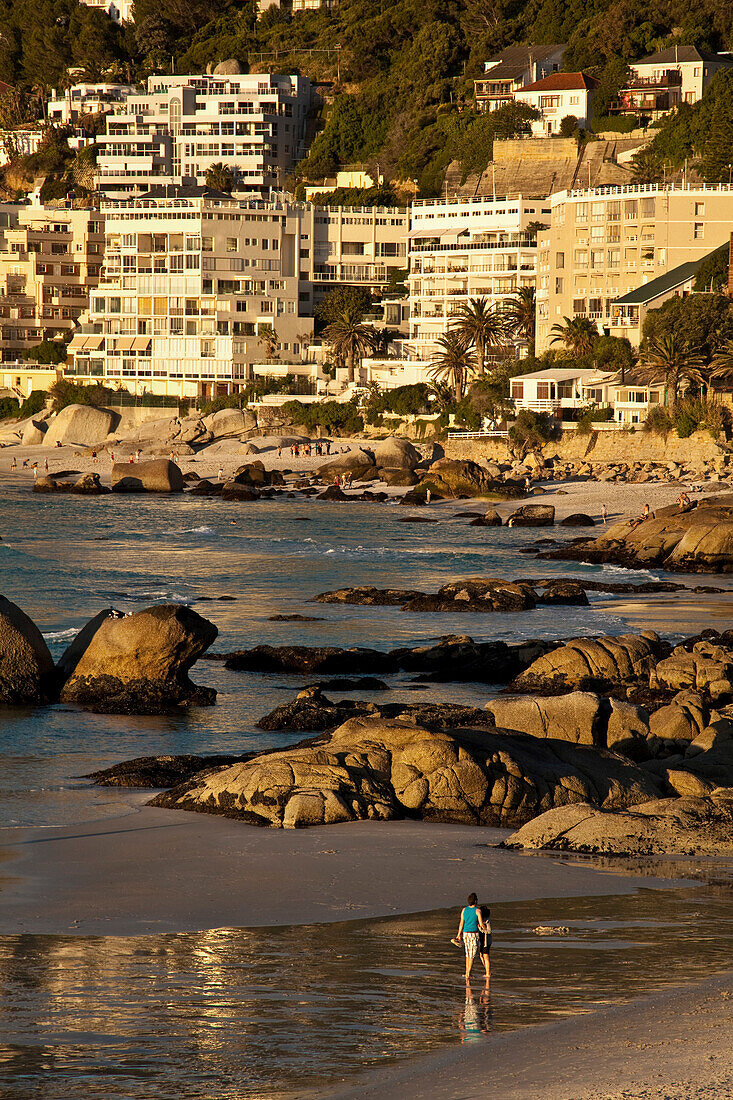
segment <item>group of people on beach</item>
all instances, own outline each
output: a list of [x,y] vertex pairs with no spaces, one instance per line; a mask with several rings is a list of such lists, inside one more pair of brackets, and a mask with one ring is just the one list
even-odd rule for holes
[[461,911],[457,935],[452,941],[457,946],[463,946],[465,957],[465,984],[470,985],[471,974],[475,959],[479,956],[484,967],[486,988],[490,983],[490,951],[492,943],[492,933],[490,909],[487,905],[479,905],[477,895],[472,892],[468,897],[466,906]]

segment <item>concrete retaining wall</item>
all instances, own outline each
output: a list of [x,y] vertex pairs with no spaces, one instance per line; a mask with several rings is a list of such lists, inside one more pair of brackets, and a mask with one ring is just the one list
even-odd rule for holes
[[[643,431],[627,432],[611,432],[605,431],[582,435],[572,432],[564,433],[560,440],[546,444],[543,453],[545,457],[557,457],[567,462],[584,460],[595,463],[646,462],[674,462],[694,464],[712,460],[721,453],[721,446],[706,432],[700,431],[685,439],[679,439],[674,431],[665,437]],[[444,444],[446,457],[460,459],[470,459],[477,462],[512,460],[505,440],[479,439],[469,440],[449,439]]]

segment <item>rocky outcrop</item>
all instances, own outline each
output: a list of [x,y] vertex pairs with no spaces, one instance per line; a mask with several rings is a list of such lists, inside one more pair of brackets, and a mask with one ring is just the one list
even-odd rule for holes
[[400,606],[412,599],[425,595],[417,590],[399,589],[380,589],[373,586],[359,586],[356,587],[330,591],[318,594],[314,598],[314,602],[357,605]]
[[135,758],[83,776],[100,786],[113,787],[161,789],[172,787],[189,780],[200,773],[245,761],[252,758],[257,753],[249,753],[242,756],[226,754],[203,756],[185,754],[176,756],[169,755]]
[[537,641],[509,645],[501,641],[478,643],[464,635],[446,637],[438,643],[398,648],[388,652],[359,648],[258,645],[252,649],[217,655],[216,659],[225,660],[227,669],[279,673],[339,675],[386,674],[403,671],[415,673],[436,682],[459,682],[506,683],[525,669],[542,654],[547,653],[560,644],[548,641]]
[[507,520],[507,526],[536,527],[554,526],[555,516],[554,506],[538,504],[528,504],[521,507],[510,515]]
[[111,475],[112,492],[123,493],[151,492],[160,493],[176,493],[184,491],[184,483],[182,473],[177,464],[168,459],[162,458],[133,464],[127,463],[114,463]]
[[690,689],[701,692],[707,697],[715,699],[733,694],[733,649],[704,640],[695,643],[689,652],[683,645],[674,649],[669,657],[658,662],[650,677],[650,687],[675,690]]
[[29,617],[16,605],[0,595],[0,704],[36,704],[48,701],[53,692],[54,666],[49,650],[41,633]]
[[486,469],[474,462],[442,458],[433,463],[425,474],[417,489],[423,495],[429,488],[433,497],[440,498],[465,498],[480,497],[492,500],[507,500],[521,498],[527,495],[524,485],[492,478]]
[[372,453],[366,449],[356,448],[345,453],[336,455],[328,462],[320,466],[317,470],[318,475],[326,482],[334,481],[335,477],[350,474],[354,480],[371,480],[377,478],[377,470]]
[[378,480],[389,486],[406,487],[417,485],[419,479],[416,473],[412,470],[408,468],[394,468],[380,467],[377,471]]
[[733,504],[729,498],[714,497],[701,500],[697,505],[681,511],[678,507],[663,508],[647,519],[637,518],[611,525],[599,538],[540,554],[543,558],[615,563],[631,568],[646,568],[659,565],[670,571],[733,573]]
[[247,410],[235,409],[223,409],[203,418],[203,423],[213,439],[217,440],[241,437],[244,433],[256,430],[257,424],[255,416]]
[[391,469],[414,470],[421,460],[421,454],[409,440],[399,437],[390,437],[383,440],[373,442],[368,449],[373,456],[374,463],[377,467]]
[[669,648],[654,631],[646,631],[638,635],[605,636],[594,638],[576,638],[537,660],[512,685],[519,691],[542,691],[573,688],[606,688],[620,685],[648,683],[650,674],[660,660],[668,654]]
[[708,795],[657,799],[620,812],[606,812],[591,804],[568,805],[548,811],[525,825],[504,843],[505,848],[534,850],[543,849],[612,855],[637,856],[663,853],[689,855],[733,853],[733,787],[715,789]]
[[37,446],[42,444],[49,425],[44,421],[31,419],[25,423],[22,434],[22,444],[25,446]]
[[61,691],[61,699],[99,712],[120,713],[156,713],[193,702],[206,706],[214,702],[216,693],[211,689],[201,688],[191,682],[187,674],[194,663],[214,641],[218,633],[215,626],[185,605],[164,603],[124,617],[117,612],[103,612],[77,636],[59,662],[59,673],[67,676]]
[[403,703],[378,704],[361,700],[344,700],[335,702],[327,697],[319,685],[312,685],[300,692],[293,701],[279,706],[258,721],[259,728],[267,730],[315,732],[333,728],[354,717],[378,716],[388,719],[398,718],[407,719],[432,730],[451,729],[469,725],[475,727],[494,725],[490,714],[477,708],[454,704],[419,703],[415,704]]
[[156,797],[150,805],[218,814],[265,826],[290,828],[366,819],[381,820],[414,817],[429,821],[515,827],[556,806],[588,801],[607,809],[622,809],[658,796],[658,782],[635,765],[602,750],[555,741],[541,741],[499,731],[466,729],[439,732],[402,720],[379,719],[354,719],[312,742],[209,773]]
[[422,612],[515,612],[533,609],[536,605],[535,593],[529,584],[515,583],[493,578],[471,578],[461,581],[451,582],[441,587],[436,595],[422,595],[413,598],[403,605],[403,611]]
[[120,417],[108,410],[85,405],[72,404],[65,407],[50,421],[42,441],[45,447],[55,447],[57,443],[68,445],[94,446],[103,443],[114,427]]
[[584,513],[572,513],[560,521],[559,526],[578,527],[586,527],[595,526],[595,520],[590,516]]

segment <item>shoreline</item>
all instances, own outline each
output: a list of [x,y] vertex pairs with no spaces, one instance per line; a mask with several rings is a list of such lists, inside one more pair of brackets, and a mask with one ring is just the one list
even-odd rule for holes
[[632,1001],[493,1036],[469,1046],[459,1045],[377,1068],[325,1091],[299,1093],[299,1100],[317,1096],[319,1100],[402,1100],[406,1095],[429,1096],[431,1100],[481,1100],[489,1094],[496,1100],[722,1100],[733,1095],[733,970],[693,983],[687,983]]
[[[205,930],[220,927],[323,923],[405,914],[457,906],[473,889],[490,895],[496,903],[547,897],[605,896],[686,884],[685,878],[643,877],[556,859],[544,853],[507,852],[494,847],[510,830],[416,822],[360,822],[295,830],[263,829],[221,817],[138,806],[137,812],[66,827],[0,829],[5,884],[0,883],[0,935],[31,934],[124,935]],[[151,797],[153,792],[143,792],[138,801]]]

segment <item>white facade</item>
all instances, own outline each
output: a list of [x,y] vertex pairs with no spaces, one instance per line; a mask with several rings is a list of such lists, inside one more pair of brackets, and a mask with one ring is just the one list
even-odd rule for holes
[[[669,108],[682,103],[694,104],[700,100],[705,90],[717,72],[733,63],[732,59],[728,56],[707,53],[690,46],[673,46],[630,65],[631,74],[637,82],[634,86],[639,87],[639,82],[644,82],[650,88],[664,87],[672,90]],[[676,75],[676,80],[671,80],[672,73]]]
[[[308,261],[302,258],[312,235],[312,208],[254,199],[240,200],[202,189],[170,186],[133,200],[105,203],[106,249],[104,275],[92,297],[89,314],[72,340],[73,372],[78,376],[100,376],[133,390],[189,396],[235,392],[251,375],[251,364],[266,357],[298,363],[305,346],[312,341],[313,324]],[[271,329],[276,332],[277,346],[269,349],[264,337]]]
[[573,115],[581,127],[585,127],[590,119],[592,94],[597,83],[581,73],[556,73],[523,88],[515,93],[515,99],[539,111],[541,117],[531,122],[532,136],[541,137],[560,133],[562,119]]
[[549,413],[559,420],[571,424],[586,410],[595,407],[613,407],[614,422],[623,426],[641,424],[646,420],[649,409],[663,402],[664,385],[660,384],[647,384],[631,380],[622,382],[618,373],[601,372],[594,369],[570,367],[555,367],[510,378],[510,396],[516,412],[526,410]]
[[134,0],[80,0],[87,6],[99,9],[105,11],[113,21],[119,24],[132,21],[133,17]]
[[417,201],[412,207],[412,226],[409,236],[410,349],[415,358],[428,360],[433,355],[437,339],[446,332],[458,307],[473,297],[486,297],[497,307],[523,287],[534,287],[536,280],[536,238],[528,229],[530,223],[549,219],[549,201],[525,199],[521,197],[508,199],[466,199]]
[[229,76],[150,76],[146,93],[130,96],[120,110],[107,117],[106,133],[99,138],[98,172],[100,189],[111,197],[145,193],[152,185],[193,181],[203,185],[208,167],[220,163],[232,171],[236,190],[257,192],[263,195],[282,187],[284,176],[304,153],[306,121],[311,101],[311,84],[306,77],[263,74]]
[[130,84],[110,83],[80,83],[58,92],[54,89],[47,103],[46,113],[49,121],[58,124],[76,124],[83,115],[107,113],[124,103],[128,97],[135,92],[135,86]]
[[362,286],[378,293],[387,286],[391,271],[407,270],[407,237],[409,229],[409,212],[407,208],[380,207],[314,207],[315,215],[314,233],[313,278],[316,301],[320,300],[333,287],[343,285]]

